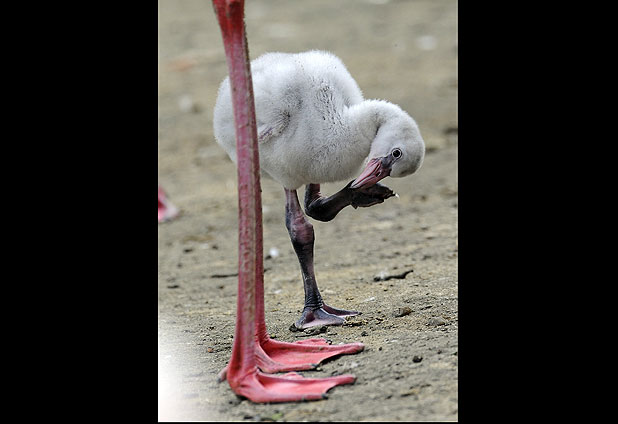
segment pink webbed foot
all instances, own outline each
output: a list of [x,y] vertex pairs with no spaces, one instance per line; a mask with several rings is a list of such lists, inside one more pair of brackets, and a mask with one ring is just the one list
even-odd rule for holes
[[229,383],[233,391],[238,395],[243,396],[256,403],[272,403],[317,400],[326,398],[326,392],[334,386],[353,383],[356,377],[348,374],[324,378],[306,378],[296,373],[292,372],[281,375],[272,375],[261,372],[256,370],[243,376],[229,376]]
[[[354,354],[360,352],[364,349],[364,344],[358,342],[338,345],[330,345],[324,338],[315,338],[292,342],[287,342],[277,341],[269,338],[265,341],[260,343],[256,343],[255,357],[257,365],[262,372],[273,373],[293,371],[308,370],[316,368],[320,363],[326,359],[345,354]],[[221,382],[227,379],[227,366],[218,374],[218,381]]]
[[325,339],[312,339],[300,341],[292,343],[279,341],[269,339],[265,342],[260,344],[256,350],[256,358],[258,366],[262,371],[272,373],[296,370],[306,370],[315,368],[326,359],[340,355],[347,354],[354,354],[363,350],[365,346],[361,343],[353,343],[337,345],[329,345]]

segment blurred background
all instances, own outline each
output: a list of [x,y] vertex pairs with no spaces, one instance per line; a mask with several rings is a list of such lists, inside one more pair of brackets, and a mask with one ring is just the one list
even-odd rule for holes
[[[361,341],[367,346],[364,353],[336,360],[322,366],[324,375],[347,371],[358,375],[357,384],[334,389],[328,401],[301,404],[257,405],[237,399],[226,384],[217,385],[213,380],[229,359],[235,320],[237,251],[237,199],[235,166],[213,139],[212,116],[218,88],[228,71],[218,24],[210,0],[158,0],[158,180],[181,213],[176,219],[159,225],[159,419],[164,420],[255,420],[267,418],[271,420],[457,420],[457,2],[453,0],[245,0],[245,15],[251,60],[270,51],[295,52],[316,49],[327,50],[339,56],[359,85],[366,99],[383,99],[398,104],[416,120],[427,147],[425,162],[417,174],[403,179],[386,178],[383,182],[402,196],[398,199],[365,209],[345,208],[332,223],[312,222],[316,232],[315,259],[319,286],[332,305],[363,311],[362,325],[327,332],[334,343]],[[266,309],[267,327],[279,340],[299,340],[288,329],[302,306],[303,294],[299,268],[284,223],[284,193],[278,182],[262,179],[263,194]],[[348,181],[322,185],[322,193],[333,194]],[[386,275],[414,268],[404,279],[380,279]],[[391,310],[407,306],[413,313],[394,319]]]

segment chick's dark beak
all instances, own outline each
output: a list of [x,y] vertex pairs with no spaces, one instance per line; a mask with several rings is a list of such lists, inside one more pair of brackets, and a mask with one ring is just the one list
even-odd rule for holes
[[393,159],[391,155],[390,156],[375,158],[370,160],[361,174],[354,180],[350,186],[351,189],[370,187],[385,177],[390,175]]

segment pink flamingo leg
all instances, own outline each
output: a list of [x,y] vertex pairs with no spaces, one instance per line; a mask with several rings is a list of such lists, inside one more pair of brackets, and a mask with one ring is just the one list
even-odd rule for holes
[[[239,276],[236,326],[231,358],[222,376],[227,379],[233,391],[255,402],[284,402],[323,399],[327,391],[334,386],[355,382],[355,376],[345,375],[327,378],[304,378],[294,372],[278,376],[270,375],[258,370],[258,365],[263,365],[268,357],[273,364],[283,364],[274,368],[298,366],[299,358],[305,353],[329,347],[321,340],[315,340],[312,344],[275,342],[267,336],[264,319],[263,259],[260,181],[259,176],[259,157],[252,86],[246,38],[244,27],[244,0],[212,0],[221,29],[229,70],[236,127],[239,203]],[[302,360],[312,361],[317,358],[310,355]],[[274,352],[279,362],[269,357]],[[316,362],[306,362],[314,367]]]

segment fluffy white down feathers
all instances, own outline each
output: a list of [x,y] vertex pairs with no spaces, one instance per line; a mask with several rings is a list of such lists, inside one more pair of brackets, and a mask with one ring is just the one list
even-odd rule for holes
[[[331,182],[355,178],[369,159],[387,155],[395,148],[399,148],[404,154],[393,166],[391,177],[402,177],[416,171],[422,164],[425,148],[418,127],[413,119],[397,105],[381,100],[364,100],[360,89],[339,58],[325,51],[310,51],[296,54],[280,53],[267,53],[252,61],[251,68],[257,121],[261,170],[289,189],[296,189],[305,184]],[[232,160],[236,162],[235,130],[229,81],[229,76],[221,83],[214,111],[214,132],[216,140],[225,150]]]

